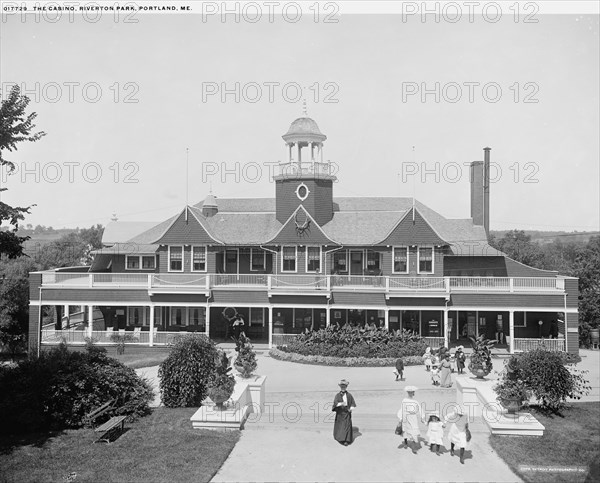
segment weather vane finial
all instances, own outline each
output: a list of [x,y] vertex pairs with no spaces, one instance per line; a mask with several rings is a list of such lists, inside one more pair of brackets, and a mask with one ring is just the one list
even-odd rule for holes
[[304,98],[303,101],[302,113],[304,117],[307,117],[307,109],[306,98]]

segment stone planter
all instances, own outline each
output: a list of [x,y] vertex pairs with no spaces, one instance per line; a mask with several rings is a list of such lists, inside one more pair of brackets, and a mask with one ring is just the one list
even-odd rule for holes
[[476,376],[477,378],[482,379],[486,377],[491,371],[487,369],[486,368],[482,363],[469,363],[468,367],[472,374]]
[[514,417],[518,417],[518,413],[522,407],[523,403],[521,399],[499,399],[500,403],[506,410],[509,416]]
[[233,393],[234,388],[233,386],[229,387],[223,386],[217,386],[215,387],[210,387],[208,390],[208,396],[215,404],[215,409],[221,410],[225,409],[224,403],[230,398]]

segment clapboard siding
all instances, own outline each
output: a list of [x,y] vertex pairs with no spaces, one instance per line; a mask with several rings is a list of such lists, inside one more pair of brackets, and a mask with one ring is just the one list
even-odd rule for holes
[[478,294],[455,294],[451,295],[450,305],[458,308],[462,306],[471,307],[475,307],[479,306],[484,307],[502,307],[506,309],[513,307],[533,307],[540,308],[544,307],[551,308],[564,308],[564,296],[558,294],[554,295],[510,294],[500,294],[480,293]]

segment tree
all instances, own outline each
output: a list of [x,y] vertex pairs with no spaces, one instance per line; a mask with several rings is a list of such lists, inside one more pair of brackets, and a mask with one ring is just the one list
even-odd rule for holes
[[29,301],[29,272],[37,270],[37,266],[27,255],[17,259],[7,260],[0,260],[0,342],[8,347],[13,356],[19,349],[23,348],[27,338]]
[[531,237],[521,230],[513,230],[506,233],[501,239],[496,239],[493,235],[490,239],[490,245],[506,254],[511,259],[532,267],[541,268],[544,262],[544,255],[538,243],[531,242]]
[[40,266],[41,270],[64,267],[75,266],[90,265],[93,258],[91,252],[102,247],[101,241],[104,228],[99,224],[88,229],[83,229],[69,233],[54,241],[43,246],[41,250],[34,255],[35,260]]
[[[27,96],[21,95],[19,86],[15,85],[11,90],[6,100],[2,101],[0,108],[0,169],[6,167],[10,174],[15,168],[14,163],[3,156],[5,151],[16,151],[18,144],[25,141],[32,142],[38,141],[46,134],[42,131],[33,134],[35,126],[33,122],[37,115],[34,111],[28,115],[25,112],[30,100]],[[30,207],[13,207],[0,200],[0,226],[5,221],[14,228],[9,231],[0,230],[0,256],[4,254],[11,258],[17,258],[23,254],[23,244],[29,237],[21,237],[16,234],[19,221],[24,220],[24,215],[29,213]],[[0,193],[6,190],[6,188],[0,188]]]

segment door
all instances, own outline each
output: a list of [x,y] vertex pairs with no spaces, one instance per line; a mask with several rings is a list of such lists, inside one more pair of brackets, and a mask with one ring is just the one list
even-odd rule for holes
[[238,274],[238,250],[227,250],[225,256],[225,273],[229,273]]
[[350,275],[363,275],[363,251],[350,251]]

